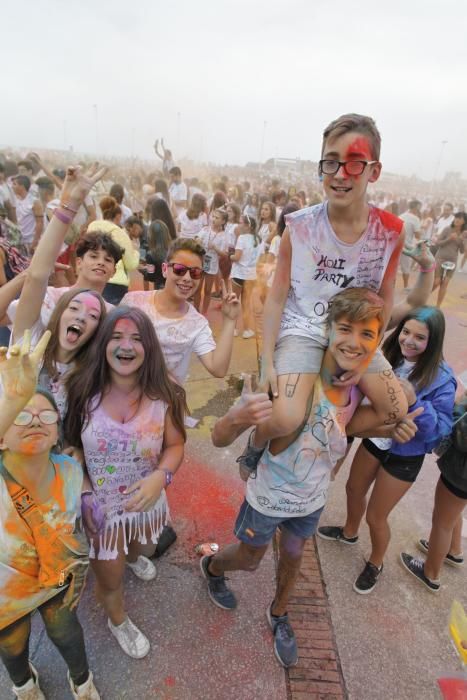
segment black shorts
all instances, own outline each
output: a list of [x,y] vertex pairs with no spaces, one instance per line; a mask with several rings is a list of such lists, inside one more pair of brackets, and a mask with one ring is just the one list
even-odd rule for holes
[[365,438],[362,440],[362,444],[369,453],[379,460],[382,465],[387,459],[389,454],[389,449],[385,450],[381,449],[374,443],[369,439]]
[[395,478],[405,482],[414,483],[422,467],[425,455],[406,456],[396,455],[389,452],[385,461],[381,463],[382,468]]
[[461,499],[467,500],[467,492],[455,486],[449,482],[442,473],[439,478],[446,488],[455,496]]
[[243,287],[245,280],[243,279],[233,277],[232,279],[235,284],[237,284],[237,286]]

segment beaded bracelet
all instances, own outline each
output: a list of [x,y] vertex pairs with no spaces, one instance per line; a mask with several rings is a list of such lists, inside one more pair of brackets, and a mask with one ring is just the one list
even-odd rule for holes
[[71,212],[75,215],[78,211],[78,209],[75,209],[71,207],[66,203],[64,203],[60,202],[60,207]]
[[73,217],[60,210],[59,208],[56,208],[53,213],[56,218],[64,224],[68,225],[72,223]]

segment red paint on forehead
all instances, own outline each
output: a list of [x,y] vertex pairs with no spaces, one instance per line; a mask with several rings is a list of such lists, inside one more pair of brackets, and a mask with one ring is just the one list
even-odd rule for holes
[[373,159],[371,145],[366,137],[362,136],[357,136],[348,147],[345,156],[347,158],[355,157],[358,156],[370,161]]
[[139,332],[135,322],[131,319],[119,319],[115,325],[114,330],[121,333],[131,333],[131,334]]
[[84,292],[73,297],[73,301],[81,303],[88,309],[98,310],[100,312],[101,308],[98,299],[92,294]]

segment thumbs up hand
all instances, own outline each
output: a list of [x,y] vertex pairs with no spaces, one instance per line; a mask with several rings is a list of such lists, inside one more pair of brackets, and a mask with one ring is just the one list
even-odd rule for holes
[[248,425],[257,425],[269,419],[272,414],[272,402],[266,392],[254,393],[252,387],[252,378],[250,374],[243,375],[244,383],[241,395],[237,402],[231,409],[233,413],[232,418],[237,424]]

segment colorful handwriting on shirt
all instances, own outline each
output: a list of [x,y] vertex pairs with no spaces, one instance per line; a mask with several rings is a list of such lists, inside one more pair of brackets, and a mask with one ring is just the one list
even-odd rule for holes
[[[135,453],[137,445],[137,440],[132,440],[124,439],[120,440],[114,439],[107,440],[103,438],[98,438],[98,452],[112,452],[120,450],[124,452],[128,452]],[[128,448],[130,444],[131,448]],[[121,445],[120,449],[118,446]]]

